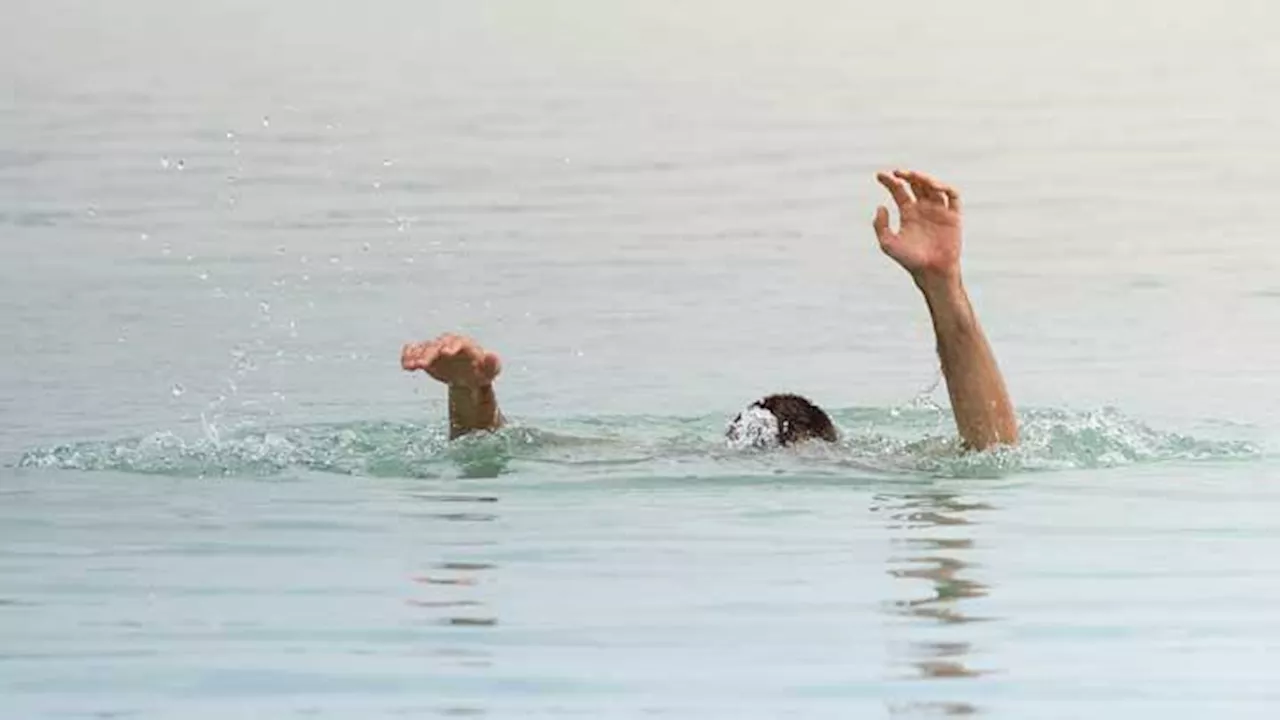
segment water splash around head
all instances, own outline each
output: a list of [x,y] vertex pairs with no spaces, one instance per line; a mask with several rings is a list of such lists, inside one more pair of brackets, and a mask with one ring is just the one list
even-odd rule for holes
[[661,473],[674,465],[690,475],[755,474],[838,477],[852,472],[930,477],[1003,476],[1023,472],[1105,468],[1139,464],[1247,459],[1262,456],[1262,449],[1249,441],[1199,438],[1155,429],[1112,409],[1084,412],[1033,409],[1022,413],[1022,445],[976,453],[964,452],[941,410],[916,408],[887,410],[862,408],[832,412],[843,438],[836,444],[812,442],[791,449],[736,449],[725,439],[723,418],[628,417],[584,418],[511,426],[501,431],[449,442],[444,425],[381,421],[222,431],[187,439],[168,431],[120,441],[74,443],[30,450],[20,458],[19,467],[109,471],[186,477],[269,476],[302,471],[380,477],[490,477],[554,467],[588,469],[595,473],[624,472],[634,475]]

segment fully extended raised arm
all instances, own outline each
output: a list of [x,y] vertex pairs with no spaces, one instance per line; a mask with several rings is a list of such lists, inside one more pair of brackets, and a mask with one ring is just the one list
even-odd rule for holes
[[501,362],[497,355],[486,351],[473,340],[463,336],[446,334],[430,341],[406,344],[402,351],[401,364],[405,371],[421,370],[448,386],[450,440],[480,430],[496,430],[505,423],[498,406],[493,384],[501,370]]
[[908,271],[923,294],[931,315],[941,364],[959,433],[969,447],[980,450],[999,444],[1016,444],[1018,440],[1017,420],[1001,372],[965,290],[961,277],[962,205],[958,191],[922,173],[901,170],[876,175],[879,182],[890,192],[900,213],[900,228],[892,231],[887,207],[878,206],[873,225],[882,250]]

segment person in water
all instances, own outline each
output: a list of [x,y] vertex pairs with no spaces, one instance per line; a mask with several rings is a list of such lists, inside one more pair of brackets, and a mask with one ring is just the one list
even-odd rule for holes
[[[889,210],[884,206],[877,207],[873,225],[881,250],[909,273],[923,295],[932,319],[941,365],[959,434],[967,448],[980,450],[1003,444],[1012,446],[1018,442],[1018,424],[1001,372],[968,297],[961,277],[962,201],[957,190],[920,172],[898,170],[876,176],[892,197],[899,211],[900,225],[896,231],[891,228]],[[448,386],[450,439],[477,431],[499,429],[504,423],[493,385],[501,370],[501,359],[468,337],[448,333],[430,341],[409,344],[403,347],[401,362],[404,371],[421,370]],[[836,442],[838,432],[825,412],[806,398],[789,394],[773,394],[754,403],[731,422],[725,434],[732,443],[753,446],[787,446],[808,441]]]

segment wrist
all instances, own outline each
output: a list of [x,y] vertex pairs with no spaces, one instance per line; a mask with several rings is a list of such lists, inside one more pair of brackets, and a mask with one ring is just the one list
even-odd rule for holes
[[913,281],[926,297],[941,298],[963,296],[965,292],[959,267],[943,270],[929,270],[912,273]]
[[449,383],[448,388],[450,393],[472,398],[479,398],[487,393],[492,391],[492,383],[481,384],[469,383]]
[[958,272],[954,274],[938,275],[925,275],[917,277],[916,281],[922,292],[932,318],[935,331],[940,338],[958,333],[972,332],[977,326],[977,320],[960,276]]

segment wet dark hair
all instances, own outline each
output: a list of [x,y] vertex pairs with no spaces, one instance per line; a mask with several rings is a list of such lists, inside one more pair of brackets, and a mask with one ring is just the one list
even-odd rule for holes
[[766,397],[752,404],[751,408],[761,408],[771,413],[778,421],[778,441],[780,445],[785,446],[811,439],[819,439],[834,443],[838,438],[837,432],[828,415],[819,407],[804,397],[792,394],[774,394]]

